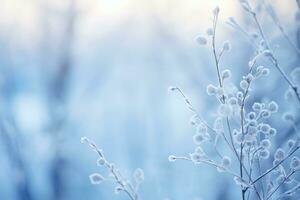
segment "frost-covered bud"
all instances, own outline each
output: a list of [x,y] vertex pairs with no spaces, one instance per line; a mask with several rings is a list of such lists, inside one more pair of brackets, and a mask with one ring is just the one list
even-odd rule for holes
[[291,139],[290,140],[289,139],[287,143],[288,145],[288,146],[290,149],[294,147],[295,143],[296,143],[295,140]]
[[257,122],[254,118],[253,120],[248,120],[247,125],[247,126],[251,127],[250,126],[256,127],[257,126]]
[[273,190],[274,186],[272,182],[270,183],[268,183],[267,186],[267,192],[268,194]]
[[291,161],[290,165],[291,169],[295,170],[299,170],[300,168],[300,161],[299,157],[295,156],[294,156]]
[[207,39],[205,37],[201,36],[197,36],[195,39],[196,42],[200,45],[206,45],[207,43]]
[[276,160],[280,160],[284,159],[285,155],[285,153],[283,149],[282,148],[278,148],[275,153],[274,156],[274,157]]
[[202,134],[197,134],[193,136],[193,140],[196,145],[199,145],[203,142],[207,140],[207,138]]
[[172,92],[178,89],[178,87],[173,86],[169,86],[168,89],[168,91]]
[[269,133],[270,128],[271,128],[269,124],[261,124],[260,127],[261,132],[265,133],[265,134]]
[[265,50],[263,53],[264,56],[269,57],[273,57],[273,55],[271,51],[269,50]]
[[287,121],[294,122],[294,116],[290,113],[284,113],[283,115],[283,119]]
[[285,179],[284,175],[279,175],[276,179],[277,184],[279,185],[283,183]]
[[90,175],[89,178],[91,183],[94,184],[98,184],[102,183],[105,179],[101,174],[98,173],[94,173]]
[[233,136],[235,143],[240,144],[243,142],[243,134],[240,132],[237,133]]
[[205,156],[205,152],[203,150],[200,146],[198,146],[196,147],[194,152],[200,155],[201,156]]
[[138,168],[134,171],[134,172],[133,176],[135,181],[137,181],[135,182],[139,184],[144,181],[144,173],[142,169]]
[[269,139],[265,139],[260,142],[260,143],[262,147],[267,149],[271,147],[271,141]]
[[231,114],[231,110],[230,106],[229,106],[225,104],[221,104],[219,107],[218,111],[219,115],[223,116],[224,117],[229,116]]
[[269,131],[268,135],[269,134],[271,136],[275,136],[277,134],[277,130],[274,128],[270,128]]
[[193,152],[195,153],[191,153],[190,156],[190,157],[193,163],[194,162],[196,164],[200,162],[202,157],[199,153]]
[[170,155],[168,158],[169,163],[170,162],[173,162],[177,160],[177,157],[173,155]]
[[197,128],[197,133],[202,134],[206,134],[207,132],[207,126],[204,124],[202,123],[198,125]]
[[229,25],[230,24],[237,25],[237,24],[236,20],[232,17],[229,17],[228,20]]
[[219,87],[218,87],[216,91],[216,93],[219,97],[220,96],[224,95],[224,91],[223,88]]
[[292,91],[290,87],[289,89],[285,91],[284,96],[285,100],[289,100],[293,98],[294,94],[293,89]]
[[214,15],[218,15],[220,11],[220,9],[217,5],[217,7],[213,9],[213,13]]
[[254,112],[249,112],[247,115],[247,117],[251,120],[255,119],[256,117],[256,113]]
[[213,86],[215,85],[210,84],[207,86],[207,90],[206,90],[208,95],[211,96],[215,95],[217,92],[217,87]]
[[81,137],[81,143],[84,144],[88,143],[89,141],[90,140],[86,137]]
[[221,165],[226,168],[230,167],[231,163],[231,158],[227,156],[225,156],[222,158]]
[[235,183],[240,186],[245,188],[250,186],[249,185],[249,184],[244,181],[239,177],[235,176],[234,179]]
[[264,76],[268,76],[270,74],[270,70],[268,68],[264,68],[263,70],[262,68],[261,74]]
[[249,85],[249,84],[246,80],[242,80],[240,83],[241,90],[242,88],[245,92],[246,91]]
[[218,133],[224,132],[223,131],[223,123],[222,118],[218,117],[214,122],[214,130]]
[[208,28],[206,31],[207,35],[211,36],[215,33],[214,32],[212,28]]
[[254,32],[250,33],[250,35],[255,39],[257,39],[259,37],[258,33]]
[[259,154],[260,158],[264,159],[268,159],[270,155],[270,153],[267,149],[263,149],[261,150],[260,150]]
[[103,166],[106,162],[104,158],[100,157],[101,158],[98,158],[97,162],[97,166]]
[[280,160],[276,159],[274,159],[273,163],[273,167],[278,165],[280,162]]
[[231,71],[227,69],[226,71],[225,69],[222,73],[222,78],[223,80],[231,77]]
[[300,84],[300,67],[298,67],[294,69],[291,74],[292,79],[294,83],[299,84]]
[[278,111],[278,104],[276,102],[272,101],[271,101],[268,106],[269,111],[273,113],[274,113]]
[[257,102],[255,102],[252,107],[253,110],[256,111],[260,111],[262,108],[262,104]]
[[238,102],[237,98],[233,97],[231,97],[228,101],[229,104],[233,106],[233,105],[237,105],[238,103]]
[[246,1],[240,1],[241,3],[242,8],[246,11],[248,12],[252,12],[251,9],[251,8],[248,2]]
[[244,137],[244,141],[250,144],[251,146],[252,142],[254,142],[256,139],[255,134],[246,134]]
[[271,116],[271,112],[268,110],[264,110],[261,112],[261,116],[265,119],[269,118]]
[[236,97],[241,100],[242,98],[243,100],[243,93],[239,91],[238,93],[237,91]]
[[248,75],[244,77],[247,82],[250,83],[254,78],[252,74],[248,74]]
[[231,45],[229,41],[224,41],[222,49],[225,51],[230,51],[231,47]]
[[248,134],[252,135],[256,135],[257,131],[257,127],[253,126],[249,126],[248,129]]
[[261,72],[265,67],[260,65],[260,67],[259,65],[256,69],[257,72]]
[[116,189],[114,190],[115,194],[119,194],[122,190],[123,192],[123,188],[118,186],[114,188]]
[[201,121],[198,116],[199,115],[193,115],[190,119],[190,124],[193,125],[193,126],[201,123]]

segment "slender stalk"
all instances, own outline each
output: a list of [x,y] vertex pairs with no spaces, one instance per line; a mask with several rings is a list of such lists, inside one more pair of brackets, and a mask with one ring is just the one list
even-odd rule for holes
[[266,171],[258,177],[253,181],[252,180],[252,184],[254,184],[262,178],[271,172],[284,162],[286,160],[294,154],[300,147],[300,146],[298,146],[293,150],[283,159],[271,168]]
[[[104,159],[105,162],[104,165],[109,171],[112,175],[117,184],[121,187],[123,192],[132,200],[138,200],[138,196],[137,194],[132,188],[131,184],[128,184],[128,187],[124,184],[124,179],[118,170],[116,170],[114,166],[109,163],[105,158],[104,154],[102,152],[93,141],[89,140],[88,138],[84,138],[84,140],[83,142],[88,144],[98,155],[100,158]],[[129,189],[127,188],[129,187]]]
[[277,185],[277,186],[266,198],[266,200],[270,199],[275,192],[290,178],[295,172],[296,174],[296,171],[294,170],[290,172],[284,179],[281,183]]
[[[270,57],[273,64],[279,72],[284,79],[292,89],[296,96],[300,104],[300,95],[298,90],[299,90],[298,88],[290,79],[279,64],[277,60],[274,56],[272,52]],[[256,13],[252,11],[253,12],[249,12],[253,18],[258,29],[262,38],[264,41],[266,45],[266,49],[269,50],[271,50],[270,46],[266,38],[261,25],[257,17],[257,15]]]

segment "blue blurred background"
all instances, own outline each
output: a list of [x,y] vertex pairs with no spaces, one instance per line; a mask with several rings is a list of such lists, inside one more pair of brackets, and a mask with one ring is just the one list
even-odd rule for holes
[[[194,149],[192,138],[195,130],[188,124],[191,114],[178,94],[168,94],[167,88],[172,84],[181,87],[204,117],[209,121],[215,116],[215,99],[206,95],[206,85],[217,81],[210,48],[197,45],[193,38],[199,34],[205,34],[206,29],[210,27],[212,22],[212,9],[219,4],[221,11],[217,37],[219,47],[225,39],[231,41],[232,49],[222,60],[222,69],[231,69],[234,75],[233,80],[237,83],[241,76],[247,72],[247,64],[253,53],[251,45],[243,35],[226,24],[228,18],[233,17],[250,31],[254,30],[250,20],[243,12],[238,0],[94,0],[1,0],[0,7],[0,185],[0,200],[86,200],[107,199],[114,200],[125,199],[124,195],[114,195],[112,184],[90,185],[88,175],[96,171],[106,174],[105,171],[96,166],[97,155],[85,146],[80,143],[80,137],[86,136],[95,141],[104,151],[109,160],[115,162],[124,174],[129,177],[136,167],[144,169],[145,179],[140,191],[143,200],[165,199],[179,200],[222,199],[236,199],[240,196],[237,187],[230,176],[217,174],[215,169],[205,166],[195,166],[187,162],[169,163],[168,158],[169,154],[186,155]],[[270,41],[281,46],[277,53],[280,62],[289,73],[299,62],[297,56],[287,42],[282,38],[278,29],[267,15],[262,13],[260,17]],[[254,97],[250,100],[274,99],[280,103],[280,109],[294,109],[279,94],[288,88],[276,71],[271,67],[271,78],[257,83]],[[274,0],[274,7],[292,40],[296,42],[295,14],[297,10],[296,1],[286,1]],[[276,129],[285,130],[287,126],[278,116]]]

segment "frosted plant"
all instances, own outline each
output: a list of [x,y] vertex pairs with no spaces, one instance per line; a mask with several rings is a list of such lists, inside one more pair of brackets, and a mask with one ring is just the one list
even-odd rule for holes
[[[280,20],[275,11],[273,7],[270,3],[266,2],[263,2],[267,12],[271,18],[282,34],[287,41],[293,49],[294,49],[298,56],[300,56],[300,52],[299,49],[294,43],[288,35],[284,27],[280,21]],[[298,13],[296,13],[296,21],[297,19]]]
[[120,194],[118,193],[124,192],[130,200],[137,200],[139,199],[138,192],[139,187],[142,182],[143,182],[144,178],[144,173],[142,169],[137,168],[133,174],[133,177],[134,181],[132,182],[125,178],[124,177],[114,163],[109,162],[104,155],[101,149],[98,148],[97,145],[86,137],[82,137],[81,139],[81,143],[89,145],[98,155],[99,157],[97,161],[97,166],[101,167],[106,168],[109,174],[107,178],[103,177],[101,174],[97,173],[92,173],[89,177],[91,183],[94,184],[99,184],[103,182],[104,181],[109,180],[115,183],[116,185],[115,190],[115,194]]
[[[267,56],[272,62],[292,88],[295,95],[300,100],[296,83],[289,79],[282,70],[272,52],[267,42],[254,12],[247,1],[241,1],[242,7],[252,15],[258,26],[260,34],[256,34],[255,38],[262,37],[263,41],[257,45],[256,55],[249,62],[249,69],[236,86],[231,81],[232,74],[230,70],[221,70],[220,61],[225,52],[228,52],[231,48],[230,42],[226,41],[222,44],[221,48],[217,51],[216,37],[217,23],[220,10],[218,7],[213,10],[213,26],[205,31],[211,40],[203,39],[196,41],[202,45],[206,44],[210,41],[216,70],[217,80],[217,84],[209,84],[207,87],[207,94],[215,98],[219,104],[216,112],[217,116],[212,125],[205,121],[187,97],[179,87],[171,87],[170,91],[177,92],[184,100],[188,108],[193,114],[190,123],[197,129],[193,139],[195,146],[194,151],[185,156],[180,156],[170,155],[168,159],[171,163],[180,160],[185,160],[194,163],[195,165],[204,164],[215,167],[218,172],[228,173],[232,176],[234,181],[239,187],[241,191],[241,199],[256,199],[265,200],[282,198],[293,195],[300,189],[300,184],[296,179],[295,175],[300,169],[300,158],[293,154],[300,148],[300,139],[296,136],[295,138],[283,143],[281,147],[272,152],[272,142],[278,131],[270,123],[270,118],[278,112],[279,108],[278,104],[274,101],[264,102],[255,102],[250,105],[249,98],[252,92],[251,88],[257,79],[266,79],[270,74],[270,70],[266,67],[258,65],[258,57],[263,56]],[[291,114],[286,114],[282,117],[291,123],[294,128],[295,133],[299,132],[295,124],[294,118]],[[231,19],[231,25],[237,27],[243,32],[244,30],[238,25],[234,19]],[[283,185],[288,188],[285,192],[278,194]],[[227,148],[227,151],[220,150],[220,147]],[[214,156],[209,152],[215,152]],[[274,163],[271,166],[267,163]],[[223,155],[224,151],[227,155]]]
[[[280,74],[287,83],[292,91],[294,95],[297,99],[300,104],[300,91],[299,87],[286,73],[280,65],[275,55],[275,53],[268,41],[263,30],[263,28],[257,16],[257,12],[249,2],[248,0],[240,0],[241,5],[244,10],[251,16],[257,28],[258,32],[258,36],[256,40],[259,40],[259,44],[256,45],[257,49],[256,54],[254,58],[255,59],[259,56],[263,55],[264,56],[272,63],[279,72]],[[280,24],[279,20],[278,20],[275,12],[269,4],[268,4],[266,9],[269,14],[275,22],[277,25]],[[297,51],[296,50],[297,54],[299,51],[297,47],[295,47]],[[282,26],[280,29],[283,30]],[[284,30],[282,33],[285,34]],[[293,44],[290,40],[289,41]]]

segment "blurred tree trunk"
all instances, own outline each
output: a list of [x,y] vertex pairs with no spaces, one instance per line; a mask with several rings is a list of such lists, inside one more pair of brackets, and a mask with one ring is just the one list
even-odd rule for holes
[[64,151],[63,142],[66,132],[64,132],[66,118],[67,113],[65,108],[67,99],[66,100],[68,84],[72,66],[71,56],[73,39],[74,33],[74,25],[76,16],[75,5],[75,1],[70,1],[70,6],[66,12],[65,21],[65,30],[62,36],[62,43],[61,47],[62,51],[59,60],[58,65],[58,69],[54,75],[52,80],[50,80],[49,91],[50,99],[51,117],[52,122],[50,130],[52,131],[55,149],[55,155],[53,159],[51,170],[51,178],[55,200],[59,200],[64,199],[65,185],[65,177],[67,165],[68,161],[64,155]]
[[13,76],[14,72],[11,68],[13,68],[12,63],[9,63],[9,67],[5,68],[2,72],[5,76],[4,80],[1,85],[1,96],[3,97],[2,102],[4,108],[3,109],[0,116],[0,138],[3,145],[6,151],[8,159],[9,159],[12,171],[10,176],[12,179],[16,192],[16,196],[18,200],[32,200],[33,196],[30,187],[30,181],[28,172],[22,149],[23,150],[26,149],[26,144],[23,142],[21,133],[16,124],[14,119],[11,102],[11,98],[14,93],[15,84],[15,80]]
[[[50,117],[50,121],[48,127],[49,132],[51,135],[53,146],[53,156],[49,174],[53,192],[53,199],[58,200],[66,199],[65,192],[67,190],[65,181],[67,180],[66,176],[68,165],[68,161],[66,157],[63,143],[67,134],[66,130],[67,112],[66,108],[69,78],[72,71],[72,49],[76,18],[76,0],[70,0],[68,5],[61,14],[61,10],[57,12],[43,4],[43,8],[49,13],[41,13],[46,19],[43,19],[43,33],[42,46],[44,54],[44,58],[41,65],[47,72],[48,77],[41,81],[46,81],[46,89],[48,97],[48,106]],[[63,26],[57,31],[61,31],[58,40],[54,37],[51,38],[51,30],[49,34],[51,24],[51,20],[46,18],[52,17],[54,11],[55,17],[59,16],[59,20],[63,22]],[[41,73],[45,73],[44,69]],[[51,55],[46,54],[51,52]],[[57,34],[57,32],[52,34]]]

